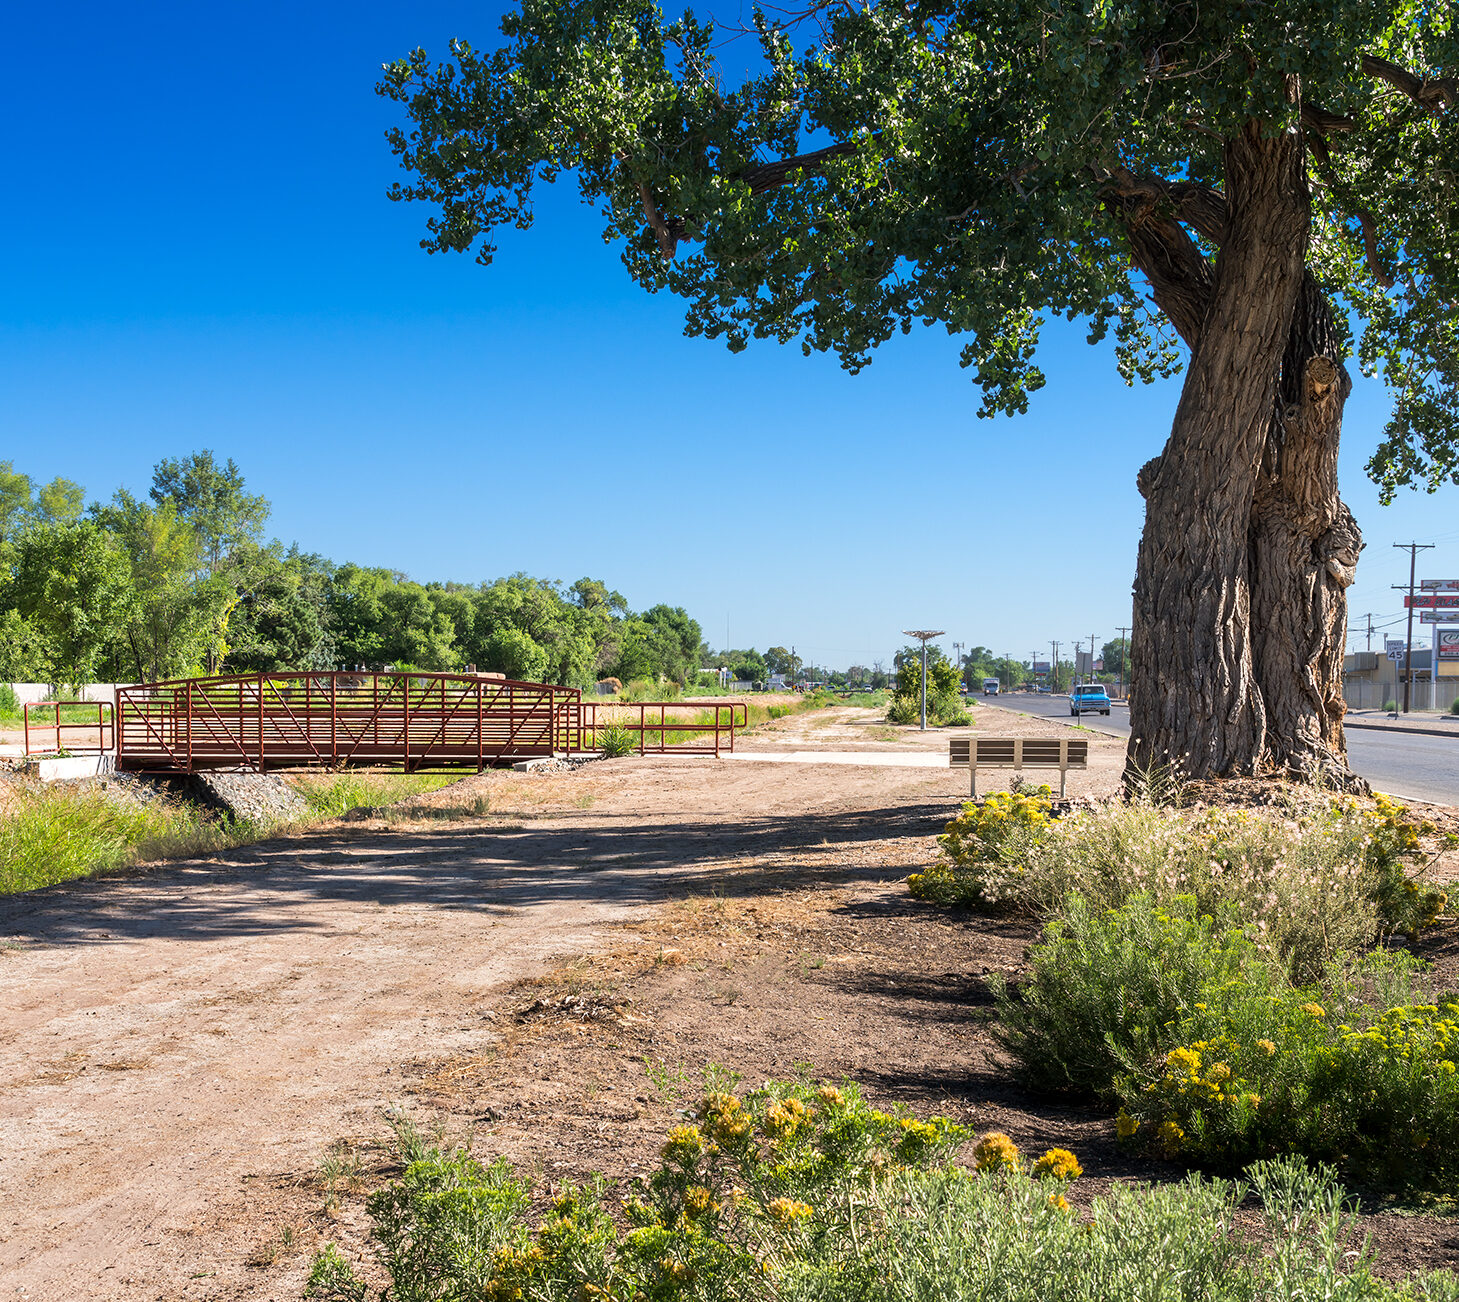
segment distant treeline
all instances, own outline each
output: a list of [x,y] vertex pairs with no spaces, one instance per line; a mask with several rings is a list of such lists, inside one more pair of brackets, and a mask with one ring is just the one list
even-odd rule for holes
[[221,466],[208,451],[158,464],[146,499],[120,489],[108,503],[85,505],[83,488],[62,478],[42,486],[0,461],[0,682],[148,681],[210,673],[391,666],[450,671],[470,665],[516,678],[584,686],[604,677],[692,682],[708,657],[699,625],[681,608],[661,604],[635,614],[621,595],[599,580],[584,578],[568,586],[519,574],[478,584],[416,583],[397,571],[340,563],[265,539],[270,503],[247,491],[243,475],[231,459]]

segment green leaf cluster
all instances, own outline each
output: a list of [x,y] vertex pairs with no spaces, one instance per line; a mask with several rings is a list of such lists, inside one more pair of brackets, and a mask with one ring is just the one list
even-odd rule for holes
[[[1452,4],[1413,0],[1281,0],[1225,5],[1127,0],[1071,5],[874,0],[866,5],[816,4],[789,20],[758,9],[749,16],[759,58],[744,78],[725,78],[717,55],[737,35],[691,13],[669,19],[651,0],[522,0],[502,23],[503,43],[488,52],[457,39],[441,62],[419,49],[386,67],[378,90],[401,106],[404,122],[388,138],[409,179],[390,194],[431,207],[423,247],[492,258],[496,228],[532,224],[534,187],[570,173],[639,284],[686,299],[688,333],[724,339],[733,350],[761,338],[834,353],[855,372],[895,333],[936,325],[963,340],[962,362],[983,392],[979,415],[1022,412],[1046,379],[1036,354],[1043,325],[1055,316],[1085,322],[1091,343],[1112,337],[1117,368],[1127,384],[1173,374],[1182,365],[1179,340],[1132,267],[1126,233],[1132,193],[1148,216],[1180,218],[1170,187],[1221,187],[1225,144],[1253,122],[1264,132],[1306,132],[1311,192],[1310,269],[1359,329],[1357,358],[1394,391],[1394,413],[1368,468],[1385,491],[1458,479],[1459,226],[1454,207],[1459,161],[1459,33]],[[1214,256],[1208,232],[1193,224],[1201,249]]]

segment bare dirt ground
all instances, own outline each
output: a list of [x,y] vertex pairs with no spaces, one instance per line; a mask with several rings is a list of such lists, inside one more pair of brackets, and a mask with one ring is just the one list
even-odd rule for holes
[[[1032,932],[1025,925],[951,914],[910,900],[900,879],[930,858],[936,835],[966,789],[962,771],[647,757],[600,762],[563,775],[484,774],[420,800],[411,817],[340,825],[130,877],[90,880],[0,902],[0,1299],[298,1299],[311,1252],[328,1238],[356,1257],[367,1250],[362,1193],[390,1171],[385,1112],[398,1108],[488,1157],[503,1154],[547,1183],[596,1171],[621,1182],[651,1162],[677,1102],[654,1084],[718,1063],[753,1082],[799,1070],[859,1080],[874,1098],[1007,1130],[1030,1148],[1061,1142],[1080,1153],[1093,1191],[1110,1178],[1172,1174],[1129,1166],[1101,1113],[1031,1101],[1010,1086],[988,1039],[989,975],[1017,970]],[[947,736],[888,729],[869,710],[831,709],[784,719],[739,742],[759,753],[855,749],[945,752]],[[1389,1270],[1459,1261],[1455,1223],[1433,1217],[1372,1217]],[[1091,770],[1070,776],[1071,794],[1104,794],[1117,786],[1123,745],[1095,734]],[[982,709],[981,734],[1059,735],[1064,725]],[[483,794],[490,814],[461,816]]]

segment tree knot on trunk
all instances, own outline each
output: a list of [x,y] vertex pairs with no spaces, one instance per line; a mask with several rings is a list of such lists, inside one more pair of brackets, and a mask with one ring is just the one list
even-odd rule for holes
[[1354,581],[1359,556],[1365,545],[1356,521],[1345,504],[1339,502],[1339,513],[1332,525],[1317,541],[1317,554],[1326,573],[1342,588],[1350,587]]
[[1137,491],[1141,494],[1142,498],[1148,498],[1155,479],[1159,472],[1163,459],[1162,455],[1157,455],[1145,463],[1137,473],[1136,480]]

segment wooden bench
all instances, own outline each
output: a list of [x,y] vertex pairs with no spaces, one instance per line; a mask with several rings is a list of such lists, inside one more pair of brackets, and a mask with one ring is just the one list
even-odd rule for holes
[[971,797],[977,799],[976,778],[978,768],[1057,768],[1060,773],[1060,798],[1066,795],[1066,777],[1068,769],[1088,769],[1089,740],[1083,738],[954,737],[950,739],[950,767],[969,767]]

